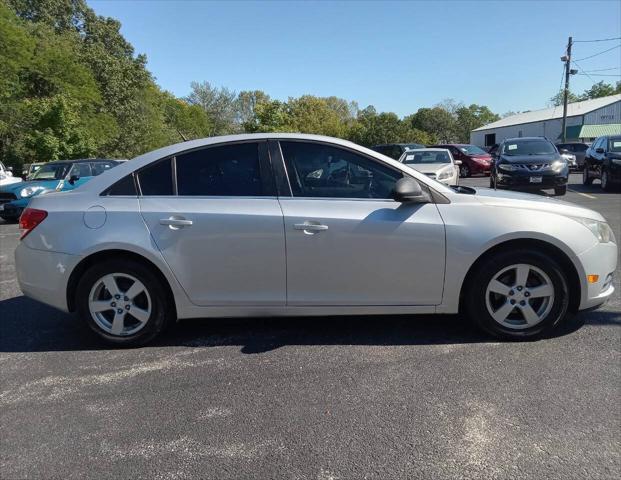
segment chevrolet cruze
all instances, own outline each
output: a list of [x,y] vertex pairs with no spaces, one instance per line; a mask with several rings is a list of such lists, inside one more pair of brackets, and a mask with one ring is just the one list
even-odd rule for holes
[[16,270],[22,291],[30,297],[66,311],[76,311],[100,337],[115,344],[144,345],[178,318],[205,317],[465,313],[484,330],[503,339],[530,339],[548,333],[572,311],[600,306],[614,293],[613,278],[618,254],[615,236],[603,217],[597,212],[557,200],[520,193],[446,186],[384,155],[343,140],[302,134],[262,134],[220,137],[191,141],[147,153],[108,171],[75,190],[34,197],[20,219],[22,238],[16,252]]

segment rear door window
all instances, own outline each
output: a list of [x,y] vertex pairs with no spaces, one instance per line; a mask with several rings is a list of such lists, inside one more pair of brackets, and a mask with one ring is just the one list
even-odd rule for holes
[[170,158],[164,160],[158,161],[142,169],[138,174],[138,178],[141,194],[144,196],[169,196],[174,195],[172,171],[172,162]]
[[259,144],[255,142],[209,147],[176,156],[176,166],[178,195],[191,196],[260,196],[265,195],[262,183],[262,175],[259,157]]

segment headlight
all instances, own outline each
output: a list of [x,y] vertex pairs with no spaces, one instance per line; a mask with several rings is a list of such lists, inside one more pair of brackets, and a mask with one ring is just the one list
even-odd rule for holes
[[454,171],[452,167],[448,167],[450,168],[445,168],[441,170],[438,174],[436,178],[438,180],[444,180],[449,178],[453,175]]
[[24,198],[26,198],[30,197],[34,195],[38,192],[44,191],[44,187],[38,186],[30,186],[23,188],[20,192],[20,196]]
[[498,167],[499,169],[507,171],[515,171],[519,168],[512,164],[499,164]]
[[593,234],[597,238],[600,243],[607,243],[611,242],[616,244],[616,239],[614,233],[611,228],[607,223],[591,219],[578,217],[571,217],[571,218],[587,227]]
[[611,160],[614,164],[621,165],[621,159],[611,159]]
[[567,166],[567,162],[562,160],[555,160],[551,165],[551,169],[556,172],[560,172],[563,168]]

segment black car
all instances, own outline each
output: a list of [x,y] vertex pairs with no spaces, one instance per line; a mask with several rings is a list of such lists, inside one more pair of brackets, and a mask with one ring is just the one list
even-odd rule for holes
[[598,137],[589,148],[586,153],[583,174],[583,185],[590,185],[594,179],[600,179],[602,188],[607,191],[613,189],[615,185],[621,184],[621,135]]
[[555,195],[562,195],[566,193],[569,170],[567,162],[563,159],[555,145],[543,137],[521,137],[519,138],[505,139],[499,146],[496,152],[490,178],[490,187],[495,188],[503,188],[519,190],[531,190],[554,189]]
[[396,160],[400,158],[405,151],[410,150],[416,149],[425,148],[425,145],[413,143],[397,143],[393,144],[385,144],[369,147],[373,150],[383,154]]

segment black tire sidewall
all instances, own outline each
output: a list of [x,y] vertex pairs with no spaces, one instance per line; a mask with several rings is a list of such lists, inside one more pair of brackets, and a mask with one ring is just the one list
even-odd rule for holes
[[[170,309],[166,302],[168,295],[157,276],[147,267],[140,263],[133,260],[108,260],[104,263],[92,266],[84,273],[79,282],[76,294],[76,303],[78,314],[99,337],[108,343],[120,346],[138,346],[146,344],[166,328],[170,320]],[[92,317],[88,305],[89,294],[94,284],[104,276],[111,273],[123,273],[133,276],[142,282],[148,291],[152,306],[152,312],[146,326],[132,336],[117,336],[111,335],[100,328]]]
[[[555,261],[545,254],[530,250],[503,251],[492,255],[481,265],[470,279],[470,286],[467,293],[466,302],[467,311],[472,321],[486,332],[501,339],[514,340],[536,339],[553,329],[557,325],[565,318],[569,305],[569,287],[562,269]],[[494,320],[487,310],[485,297],[488,284],[493,277],[504,268],[519,263],[530,264],[540,269],[546,273],[552,282],[555,294],[555,298],[552,308],[543,321],[536,325],[527,329],[515,330],[501,325]]]

